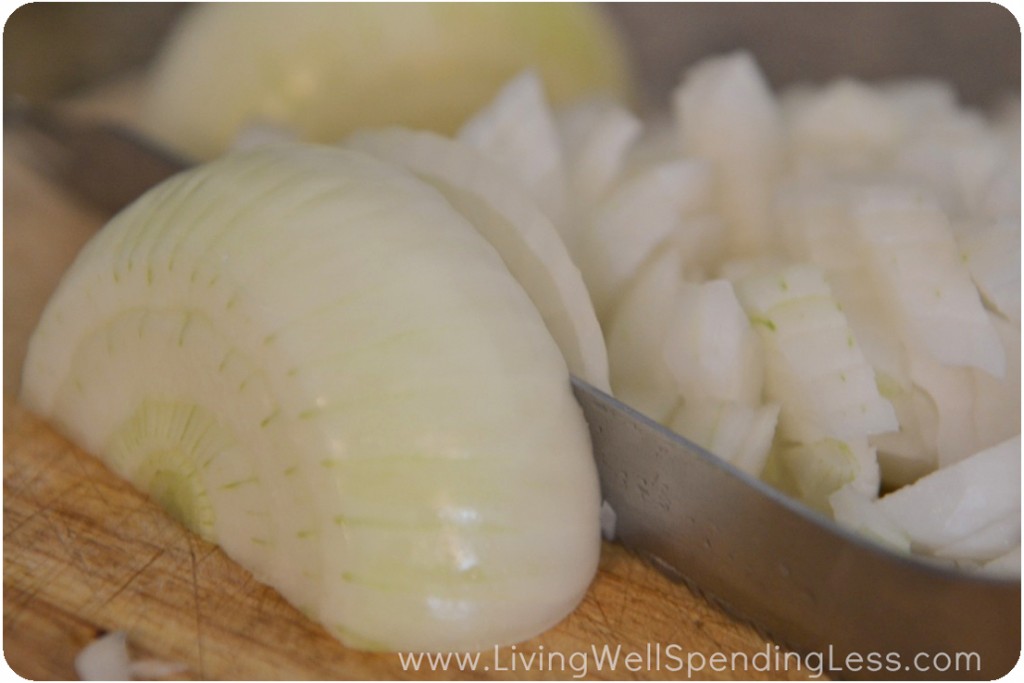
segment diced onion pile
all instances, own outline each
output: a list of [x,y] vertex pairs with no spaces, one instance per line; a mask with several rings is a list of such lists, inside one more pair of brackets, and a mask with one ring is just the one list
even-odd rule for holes
[[557,225],[586,282],[606,337],[614,394],[755,477],[760,477],[847,526],[890,546],[960,565],[1019,575],[1020,407],[1020,101],[1009,101],[991,116],[959,106],[950,86],[933,80],[905,80],[873,85],[848,79],[773,93],[751,55],[741,52],[705,60],[686,73],[673,97],[671,117],[643,122],[609,101],[591,100],[557,111],[546,105],[538,78],[525,73],[464,127],[458,136],[512,173]]

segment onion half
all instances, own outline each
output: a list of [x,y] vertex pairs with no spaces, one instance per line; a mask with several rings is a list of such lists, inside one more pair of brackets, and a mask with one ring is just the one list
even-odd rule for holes
[[287,143],[230,155],[165,181],[112,220],[84,249],[53,297],[30,344],[23,382],[23,401],[244,565],[348,644],[370,649],[469,650],[525,639],[553,625],[578,604],[596,570],[600,544],[598,484],[586,425],[571,392],[566,363],[533,301],[471,221],[434,188],[411,174],[355,151]]

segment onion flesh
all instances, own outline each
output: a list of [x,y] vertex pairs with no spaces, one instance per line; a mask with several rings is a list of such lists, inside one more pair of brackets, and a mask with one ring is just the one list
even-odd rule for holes
[[141,122],[152,136],[193,159],[211,159],[229,149],[241,130],[266,125],[291,130],[300,141],[332,144],[358,128],[396,124],[451,134],[508,80],[527,67],[535,70],[556,102],[565,103],[593,93],[623,100],[631,96],[627,60],[619,36],[600,8],[581,3],[307,3],[288,5],[269,3],[213,3],[190,7],[162,47],[152,68]]
[[577,605],[596,570],[600,544],[598,484],[586,425],[570,389],[566,362],[531,299],[471,220],[428,184],[401,168],[351,150],[284,144],[233,154],[165,181],[116,217],[84,249],[53,296],[31,341],[23,382],[23,401],[225,551],[348,644],[369,649],[432,650],[481,649],[530,637],[554,624]]
[[604,340],[585,285],[555,227],[523,188],[517,186],[514,174],[504,173],[501,168],[466,144],[436,134],[399,129],[363,131],[349,137],[344,144],[407,169],[432,185],[465,215],[472,216],[474,225],[501,255],[506,265],[527,291],[566,357],[570,371],[598,388],[609,390],[608,363]]
[[[1017,97],[992,117],[959,106],[952,88],[937,81],[914,79],[874,84],[843,77],[823,86],[799,85],[774,93],[749,52],[711,57],[685,72],[672,99],[671,118],[644,121],[637,133],[598,100],[556,114],[564,159],[582,159],[579,149],[594,149],[594,183],[569,164],[573,198],[588,197],[562,229],[591,294],[608,343],[612,388],[621,400],[818,509],[894,548],[968,566],[1019,567],[1019,549],[992,556],[1009,523],[1001,518],[943,545],[914,543],[890,520],[884,521],[875,507],[882,491],[924,481],[1020,434],[1020,109]],[[608,129],[607,147],[581,142],[602,125]],[[733,286],[744,309],[738,318],[724,295]],[[913,498],[922,507],[935,506],[930,485]],[[757,354],[739,354],[752,330]]]

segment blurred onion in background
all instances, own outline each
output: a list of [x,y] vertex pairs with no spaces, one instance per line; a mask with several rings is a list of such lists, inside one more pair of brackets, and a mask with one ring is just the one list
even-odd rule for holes
[[[662,106],[685,68],[705,56],[741,48],[751,50],[775,87],[798,81],[821,82],[841,75],[872,79],[894,76],[932,76],[952,81],[965,104],[987,105],[1006,93],[1020,93],[1020,27],[1009,10],[993,3],[604,3],[603,8],[617,21],[631,50],[637,77],[648,107]],[[21,6],[9,17],[4,30],[4,92],[41,100],[67,95],[147,63],[154,55],[163,37],[186,6],[178,3],[40,3]]]

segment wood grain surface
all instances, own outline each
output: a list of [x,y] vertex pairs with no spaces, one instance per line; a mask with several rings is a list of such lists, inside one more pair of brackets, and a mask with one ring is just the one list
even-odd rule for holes
[[[570,667],[525,671],[523,662],[533,654],[587,652],[607,646],[647,657],[647,646],[663,649],[661,671],[653,655],[648,663],[589,671],[588,678],[671,679],[681,676],[669,655],[741,653],[752,661],[756,652],[776,652],[775,646],[682,585],[673,583],[617,545],[604,544],[599,573],[583,603],[570,617],[540,637],[494,653],[485,651],[475,671],[405,671],[397,654],[362,653],[347,649],[217,549],[183,529],[144,497],[7,397],[4,404],[4,653],[12,670],[30,679],[74,679],[73,660],[78,651],[103,631],[126,630],[133,655],[186,664],[185,678],[240,679],[572,678],[576,671]],[[800,671],[697,671],[695,678],[796,678]],[[588,666],[597,666],[592,654]]]
[[[91,456],[78,450],[17,404],[18,378],[29,335],[58,279],[86,239],[102,224],[104,218],[78,203],[32,168],[32,149],[16,131],[4,130],[4,308],[3,651],[10,668],[30,679],[72,679],[74,656],[101,632],[126,630],[132,656],[182,663],[188,669],[175,677],[222,679],[346,679],[551,678],[676,679],[687,675],[674,658],[720,655],[757,668],[732,668],[731,661],[688,673],[694,678],[803,678],[809,673],[783,657],[785,652],[683,585],[673,583],[618,545],[604,544],[599,573],[580,607],[557,627],[530,641],[482,655],[475,669],[407,671],[396,654],[368,654],[347,649],[213,546],[187,532]],[[593,652],[605,647],[635,656],[598,669]],[[127,111],[116,97],[106,97],[97,111]]]

